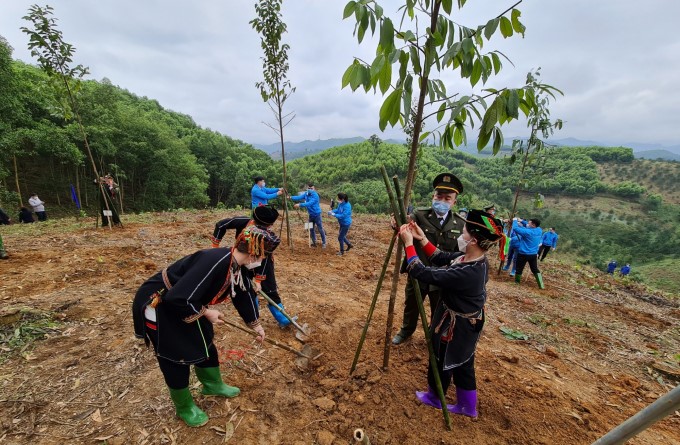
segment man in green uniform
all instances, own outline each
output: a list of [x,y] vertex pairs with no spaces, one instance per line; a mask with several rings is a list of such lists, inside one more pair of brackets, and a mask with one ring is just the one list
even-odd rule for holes
[[[431,207],[423,209],[418,209],[410,215],[411,220],[415,221],[422,229],[427,239],[439,249],[445,252],[453,252],[458,251],[457,238],[461,235],[464,224],[463,220],[454,217],[455,210],[453,208],[456,204],[458,195],[463,192],[463,186],[461,182],[455,175],[448,173],[442,173],[435,177],[433,184],[434,190]],[[415,292],[410,280],[406,283],[405,294],[405,303],[403,321],[400,331],[391,339],[393,344],[398,345],[402,343],[412,335],[418,324],[419,312],[415,296]],[[419,283],[423,299],[429,296],[431,316],[439,300],[439,288],[433,285]],[[416,250],[419,258],[426,266],[430,266],[429,259],[417,245]]]

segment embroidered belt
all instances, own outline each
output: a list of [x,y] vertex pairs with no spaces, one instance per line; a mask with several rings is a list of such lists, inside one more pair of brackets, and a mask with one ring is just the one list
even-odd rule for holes
[[447,318],[451,317],[451,322],[446,331],[441,337],[441,341],[447,342],[451,341],[453,337],[453,334],[456,322],[456,316],[467,319],[473,325],[477,324],[477,320],[481,320],[483,316],[483,309],[470,313],[461,313],[451,310],[444,304],[445,311],[441,320],[434,330],[435,333],[439,333],[443,324]]
[[161,273],[163,282],[166,288],[169,290],[173,287],[169,279],[167,272],[167,268],[164,268]]

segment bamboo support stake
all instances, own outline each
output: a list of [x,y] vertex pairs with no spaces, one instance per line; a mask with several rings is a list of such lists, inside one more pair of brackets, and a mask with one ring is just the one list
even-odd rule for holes
[[[312,360],[313,358],[308,356],[297,350],[285,344],[284,344],[265,336],[264,341],[265,341],[275,346],[293,353],[299,356],[307,359]],[[223,315],[218,318],[226,324],[230,326],[240,330],[258,338],[259,334],[251,329],[245,328],[237,324],[232,322],[224,317]]]
[[[385,332],[385,339],[383,355],[383,363],[382,370],[387,371],[389,364],[389,359],[391,348],[391,339],[394,316],[394,310],[399,279],[399,275],[403,248],[401,241],[397,236],[397,250],[391,285],[388,307],[387,320]],[[401,224],[400,215],[392,187],[384,165],[381,165],[381,171],[393,214],[397,224]]]
[[352,375],[356,367],[365,339],[373,314],[386,272],[387,267],[389,263],[395,243],[397,237],[393,237],[390,243],[387,254],[386,254],[382,269],[376,288],[362,333],[349,374]]
[[[430,365],[435,381],[435,387],[441,403],[443,416],[448,430],[452,429],[450,416],[448,411],[444,392],[442,387],[436,359],[431,339],[429,328],[427,321],[427,316],[425,312],[419,282],[415,279],[409,277],[413,287],[420,314],[421,322],[425,336],[429,354]],[[393,179],[397,196],[397,201],[402,221],[406,221],[404,203],[401,194],[398,179],[395,175]]]

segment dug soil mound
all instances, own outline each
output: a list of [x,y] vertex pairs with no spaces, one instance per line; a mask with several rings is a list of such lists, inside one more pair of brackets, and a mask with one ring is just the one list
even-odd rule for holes
[[[675,386],[678,378],[677,354],[680,350],[680,311],[676,302],[599,272],[562,262],[555,252],[541,264],[547,289],[540,291],[529,275],[519,287],[505,274],[492,274],[488,287],[487,319],[476,360],[480,413],[478,421],[452,415],[452,431],[447,431],[440,411],[418,404],[413,393],[426,387],[427,352],[423,333],[419,330],[407,343],[390,349],[388,369],[383,368],[388,305],[394,259],[390,264],[356,371],[348,375],[392,234],[385,217],[358,215],[349,235],[356,248],[337,257],[337,225],[327,219],[328,249],[309,247],[301,222],[292,219],[293,249],[284,241],[275,256],[278,282],[285,308],[312,329],[307,342],[316,357],[307,363],[288,351],[255,343],[248,335],[222,324],[215,329],[224,380],[241,388],[241,396],[228,400],[199,396],[199,384],[192,376],[192,389],[197,402],[210,416],[209,424],[194,430],[177,420],[154,355],[132,333],[131,299],[140,284],[164,266],[196,250],[209,247],[214,222],[235,212],[179,212],[153,215],[113,230],[93,228],[89,223],[70,229],[56,221],[15,231],[4,238],[11,260],[0,262],[0,357],[0,443],[18,444],[85,443],[129,444],[188,443],[289,444],[349,444],[356,428],[362,428],[372,444],[589,444]],[[631,440],[630,444],[680,444],[680,416],[677,412]],[[266,309],[261,316],[267,335],[300,351],[304,347],[292,330],[280,330]],[[404,278],[397,289],[393,335],[401,322]],[[233,307],[222,305],[227,318],[241,323]]]

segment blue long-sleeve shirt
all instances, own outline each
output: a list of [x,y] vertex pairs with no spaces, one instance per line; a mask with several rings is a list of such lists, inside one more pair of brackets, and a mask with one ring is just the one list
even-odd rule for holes
[[262,205],[267,205],[269,200],[277,197],[279,189],[275,188],[260,187],[258,184],[254,184],[251,190],[251,208],[259,207],[257,206]]
[[330,213],[338,219],[339,224],[342,226],[347,226],[351,225],[352,221],[351,214],[352,216],[352,208],[350,202],[341,202],[335,210]]
[[542,236],[542,230],[538,227],[531,228],[520,226],[517,221],[513,221],[513,230],[519,237],[518,253],[524,255],[537,255]]
[[310,217],[315,217],[321,214],[321,208],[319,202],[319,196],[317,192],[313,190],[307,190],[304,194],[295,196],[291,196],[291,199],[296,202],[301,201],[300,206],[302,208],[306,208],[308,212]]
[[548,246],[554,249],[557,246],[558,236],[557,234],[553,232],[548,231],[542,235],[541,244],[545,246]]

